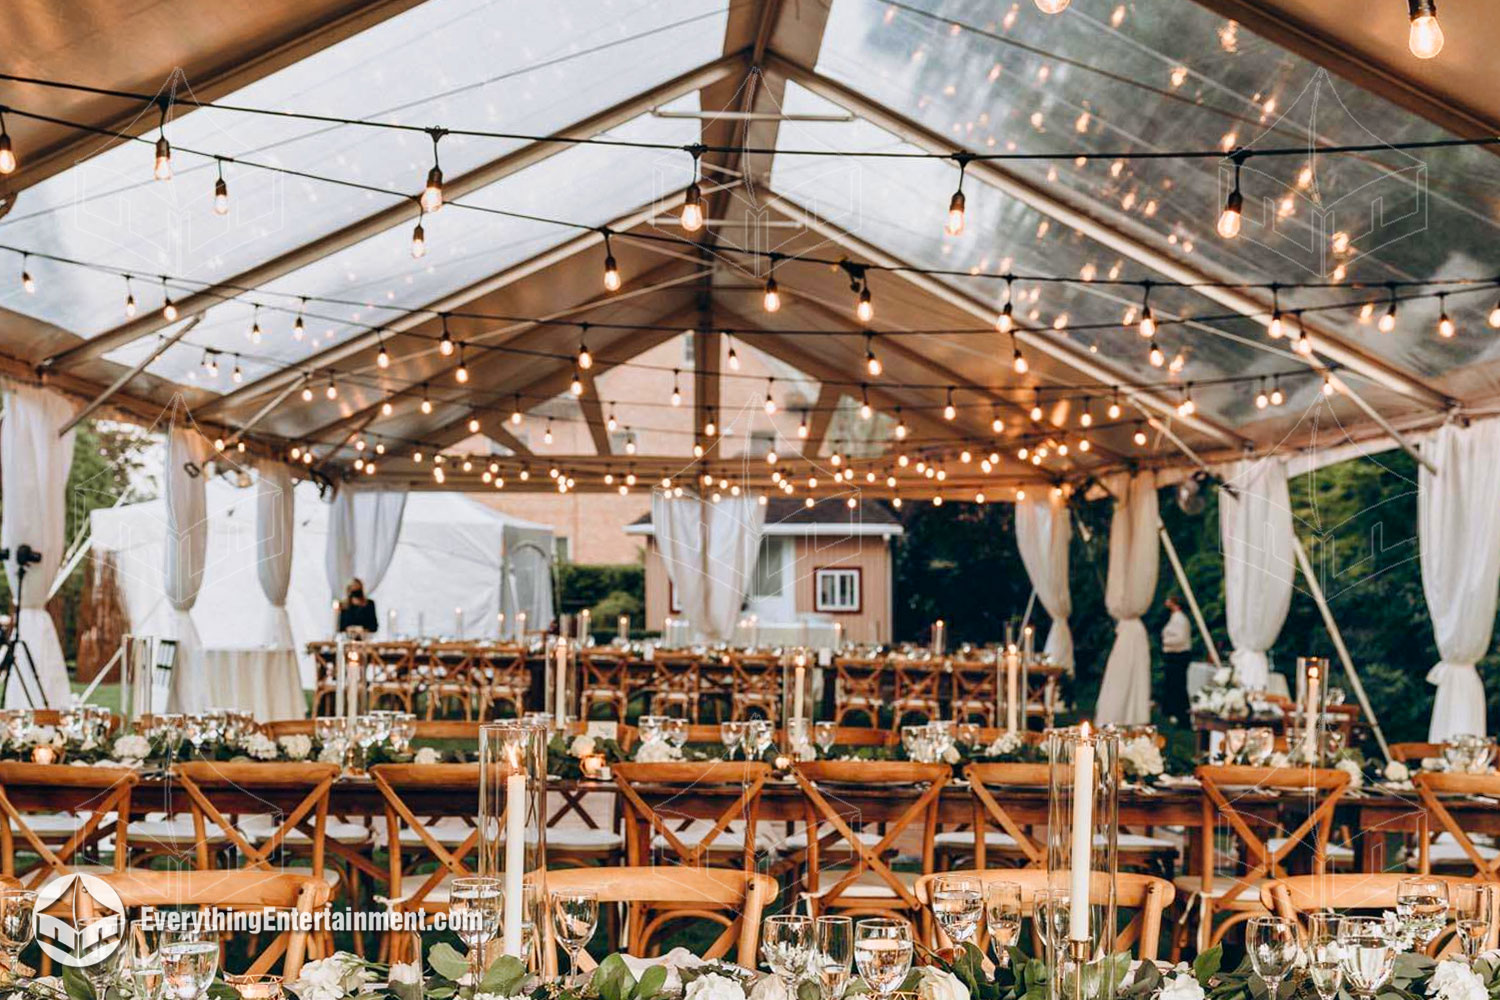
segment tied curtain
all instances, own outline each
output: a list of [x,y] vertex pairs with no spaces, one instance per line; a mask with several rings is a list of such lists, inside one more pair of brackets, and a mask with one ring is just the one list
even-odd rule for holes
[[169,637],[178,641],[168,706],[174,712],[199,712],[208,709],[208,686],[204,681],[201,642],[191,616],[204,576],[208,535],[204,466],[209,448],[203,437],[190,427],[174,424],[167,435],[163,478],[166,510],[164,594],[173,611]]
[[1428,739],[1438,743],[1460,734],[1484,735],[1487,731],[1484,688],[1475,665],[1489,648],[1497,602],[1497,585],[1500,581],[1500,421],[1492,420],[1463,427],[1451,423],[1440,428],[1423,444],[1423,452],[1438,468],[1436,476],[1423,467],[1419,477],[1418,528],[1422,582],[1441,661],[1427,673],[1427,681],[1437,686]]
[[295,518],[294,488],[289,468],[282,462],[267,459],[259,464],[256,506],[256,564],[259,583],[269,605],[263,641],[266,648],[295,650],[291,622],[286,606],[292,571]]
[[1250,690],[1266,689],[1271,669],[1267,653],[1274,644],[1289,612],[1296,568],[1293,529],[1285,467],[1281,460],[1272,458],[1239,461],[1232,470],[1227,489],[1219,491],[1219,512],[1223,553],[1226,624],[1233,647],[1231,662],[1239,681]]
[[1030,496],[1016,505],[1016,532],[1017,546],[1030,581],[1052,622],[1044,647],[1045,655],[1071,673],[1074,666],[1074,647],[1068,620],[1071,610],[1071,597],[1068,578],[1071,525],[1070,511],[1065,499],[1048,494],[1041,498]]
[[325,555],[325,573],[335,601],[341,598],[350,579],[358,578],[363,582],[366,595],[372,595],[386,574],[394,557],[402,523],[407,496],[405,490],[363,489],[345,484],[339,488],[332,505]]
[[1151,605],[1156,588],[1159,560],[1159,516],[1154,473],[1144,473],[1129,477],[1117,477],[1110,488],[1116,499],[1110,530],[1108,571],[1105,594],[1106,611],[1116,620],[1117,634],[1105,666],[1095,713],[1097,724],[1143,724],[1150,721],[1152,648],[1142,617]]
[[41,695],[52,708],[64,707],[68,704],[69,686],[64,655],[51,615],[46,611],[47,594],[60,568],[65,546],[66,487],[74,452],[74,432],[59,436],[58,431],[74,414],[74,406],[60,395],[32,386],[12,385],[6,388],[4,420],[0,427],[0,474],[3,478],[3,517],[0,521],[0,546],[8,547],[13,555],[4,565],[12,595],[17,587],[15,552],[24,543],[41,553],[41,561],[27,568],[26,580],[20,594],[19,633],[31,652],[37,676],[34,682],[25,666],[19,664],[4,695],[6,707],[25,707]]
[[679,605],[696,634],[720,642],[732,638],[758,555],[766,511],[753,496],[727,497],[715,504],[695,496],[674,497],[658,490],[652,498],[652,521],[655,538]]

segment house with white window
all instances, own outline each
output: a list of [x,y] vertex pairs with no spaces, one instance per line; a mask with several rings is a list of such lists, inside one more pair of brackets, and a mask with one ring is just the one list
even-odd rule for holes
[[[895,514],[884,503],[866,502],[850,508],[840,503],[820,503],[808,509],[801,500],[769,499],[759,554],[743,610],[746,617],[754,616],[768,634],[783,633],[804,623],[831,629],[836,622],[849,642],[889,642],[892,631],[893,609],[892,544],[904,531]],[[646,621],[657,624],[679,611],[655,538],[649,512],[625,527],[626,534],[645,537]]]

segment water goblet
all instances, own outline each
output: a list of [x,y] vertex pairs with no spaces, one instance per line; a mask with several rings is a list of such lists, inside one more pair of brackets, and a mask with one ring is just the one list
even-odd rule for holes
[[1273,730],[1268,727],[1252,727],[1247,731],[1245,747],[1245,754],[1250,764],[1254,766],[1264,766],[1273,754],[1275,743]]
[[752,720],[748,723],[747,737],[749,741],[747,745],[749,749],[751,758],[758,760],[762,758],[766,750],[772,745],[774,737],[774,728],[770,720],[761,718]]
[[1455,931],[1465,957],[1471,961],[1479,955],[1489,935],[1493,919],[1496,889],[1492,882],[1463,882],[1454,884],[1452,906],[1455,923]]
[[1355,996],[1367,999],[1374,996],[1389,980],[1393,971],[1397,948],[1387,933],[1384,921],[1380,917],[1343,917],[1338,923],[1337,938],[1341,966],[1347,988]]
[[745,723],[736,721],[722,721],[719,728],[721,742],[725,748],[725,760],[732,760],[736,749],[744,740],[746,733]]
[[980,726],[974,723],[966,722],[954,726],[954,734],[957,741],[972,752],[978,746],[981,730]]
[[1295,967],[1299,954],[1297,929],[1293,922],[1280,917],[1264,915],[1252,918],[1247,926],[1246,943],[1255,973],[1265,984],[1268,996],[1274,1000],[1281,982]]
[[874,918],[860,920],[855,928],[855,960],[861,976],[881,997],[888,997],[898,989],[906,978],[912,963],[914,948],[909,924],[902,920]]
[[1009,964],[1009,950],[1019,938],[1022,920],[1022,890],[1020,884],[1007,881],[996,881],[988,884],[985,889],[985,910],[987,931],[999,965],[1003,967]]
[[589,890],[563,890],[551,892],[552,923],[556,937],[568,955],[570,967],[569,981],[578,978],[578,956],[592,938],[598,923],[599,902],[597,893]]
[[1425,948],[1444,928],[1449,907],[1448,883],[1445,879],[1420,876],[1402,878],[1398,884],[1396,911],[1404,934],[1416,947]]
[[762,955],[771,971],[781,981],[787,996],[796,996],[795,982],[806,973],[813,957],[813,921],[811,917],[782,914],[768,917],[763,922]]
[[1237,727],[1226,730],[1224,734],[1224,744],[1225,762],[1231,764],[1238,763],[1244,751],[1248,737],[1248,730]]
[[822,916],[815,919],[813,965],[822,995],[827,1000],[838,1000],[843,994],[849,981],[853,964],[853,919],[846,916]]
[[670,746],[679,749],[686,743],[688,734],[687,719],[679,717],[671,717],[664,722],[662,732],[666,741]]
[[483,954],[487,944],[499,931],[502,912],[502,885],[500,879],[487,876],[454,878],[450,890],[450,916],[456,925],[453,929],[468,951],[469,970],[474,983],[478,984],[484,971]]
[[836,723],[829,721],[819,721],[814,724],[814,740],[820,752],[820,757],[827,758],[835,745],[837,736],[837,728]]
[[1068,891],[1060,889],[1043,889],[1036,892],[1034,898],[1034,919],[1039,928],[1039,932],[1043,940],[1055,948],[1061,948],[1069,930],[1071,896]]
[[6,968],[14,972],[20,953],[34,938],[36,893],[31,890],[17,889],[0,889],[0,953],[4,956]]
[[1308,977],[1319,1000],[1335,1000],[1342,984],[1343,971],[1340,959],[1341,952],[1337,937],[1337,924],[1339,918],[1329,913],[1315,913],[1309,915],[1306,953]]
[[938,925],[955,945],[961,945],[975,939],[984,911],[984,898],[979,880],[974,877],[943,875],[935,878],[931,884],[930,908]]
[[[190,924],[182,927],[163,929],[159,948],[163,985],[166,995],[176,1000],[200,1000],[206,993],[218,970],[220,943],[205,936],[198,926]],[[103,996],[102,990],[96,985],[95,996]],[[91,980],[93,971],[96,966],[89,969]]]

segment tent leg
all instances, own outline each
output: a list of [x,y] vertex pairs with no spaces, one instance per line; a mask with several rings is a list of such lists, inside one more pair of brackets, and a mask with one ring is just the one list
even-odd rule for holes
[[1295,556],[1310,592],[1319,610],[1361,707],[1369,720],[1380,749],[1388,763],[1392,759],[1388,744],[1362,684],[1351,657],[1299,536],[1294,533],[1292,539]]
[[1197,627],[1210,657],[1216,668],[1222,667],[1222,662],[1214,640],[1207,626],[1193,590],[1183,568],[1174,545],[1164,525],[1158,525],[1159,535],[1179,585],[1182,589]]

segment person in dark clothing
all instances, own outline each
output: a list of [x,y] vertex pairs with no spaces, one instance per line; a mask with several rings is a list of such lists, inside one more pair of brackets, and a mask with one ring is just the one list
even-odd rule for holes
[[1164,714],[1178,722],[1185,723],[1189,715],[1189,705],[1187,693],[1187,671],[1192,658],[1192,633],[1189,620],[1182,609],[1180,600],[1174,595],[1166,598],[1165,605],[1169,612],[1169,618],[1161,634],[1165,681],[1161,707]]
[[346,590],[346,598],[340,607],[338,622],[339,631],[344,632],[356,627],[368,634],[377,633],[379,625],[375,602],[366,596],[361,579],[356,578],[351,580]]

